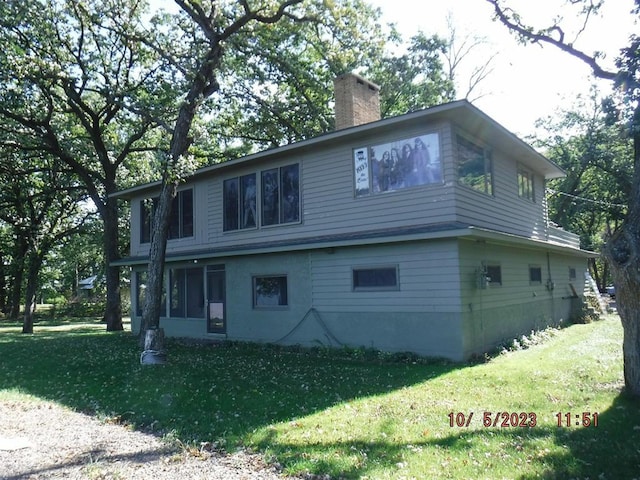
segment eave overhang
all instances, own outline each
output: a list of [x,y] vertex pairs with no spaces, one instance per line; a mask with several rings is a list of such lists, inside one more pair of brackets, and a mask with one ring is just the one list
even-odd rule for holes
[[[553,252],[587,258],[597,257],[598,253],[548,242],[476,227],[460,223],[445,223],[406,228],[384,229],[348,234],[329,235],[309,238],[252,244],[241,244],[230,247],[212,248],[171,253],[167,252],[166,263],[207,261],[219,258],[324,249],[329,251],[336,248],[398,243],[414,241],[458,238],[473,241],[482,241],[492,243]],[[140,266],[148,264],[148,255],[124,258],[110,263],[113,266]]]

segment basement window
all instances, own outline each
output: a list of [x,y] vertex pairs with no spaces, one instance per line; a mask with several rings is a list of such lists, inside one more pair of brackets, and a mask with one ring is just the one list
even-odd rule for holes
[[537,265],[530,265],[529,268],[529,280],[531,285],[540,285],[542,282],[542,271],[541,266]]
[[490,285],[502,285],[501,266],[497,264],[490,264],[485,266],[487,277],[487,283]]
[[399,290],[398,275],[398,266],[385,266],[381,267],[353,267],[353,291],[359,291],[382,290]]

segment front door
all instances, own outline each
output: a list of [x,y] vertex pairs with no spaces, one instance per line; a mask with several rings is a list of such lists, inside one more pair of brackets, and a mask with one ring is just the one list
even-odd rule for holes
[[207,333],[226,333],[225,306],[225,274],[224,265],[212,265],[207,267]]

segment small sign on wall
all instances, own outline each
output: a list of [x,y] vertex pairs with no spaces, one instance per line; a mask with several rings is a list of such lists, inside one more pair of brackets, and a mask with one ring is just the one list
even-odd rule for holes
[[356,196],[365,195],[369,193],[369,173],[368,150],[365,146],[354,150],[355,184]]

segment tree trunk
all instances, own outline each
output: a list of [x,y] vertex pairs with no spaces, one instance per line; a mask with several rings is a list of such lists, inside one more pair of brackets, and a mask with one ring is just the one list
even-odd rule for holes
[[0,313],[7,313],[7,297],[6,274],[6,269],[4,265],[4,257],[0,251]]
[[119,331],[123,330],[121,301],[120,290],[120,272],[119,268],[110,264],[119,258],[118,245],[118,219],[117,202],[113,199],[107,199],[103,214],[104,234],[104,250],[106,265],[106,305],[104,318],[107,331]]
[[218,67],[222,52],[217,40],[198,70],[187,96],[180,109],[173,131],[170,148],[163,175],[162,187],[155,214],[150,246],[147,285],[147,292],[139,334],[142,343],[148,329],[152,327],[159,327],[159,321],[162,293],[163,274],[165,266],[166,248],[172,203],[176,195],[178,184],[181,178],[177,177],[182,155],[187,152],[190,142],[189,132],[200,101],[218,89],[218,85],[215,80],[214,71]]
[[616,301],[624,332],[623,348],[625,392],[635,397],[640,397],[640,103],[638,103],[634,111],[632,135],[634,148],[634,172],[628,212],[623,224],[612,236],[606,244],[604,252],[610,267],[616,289]]
[[149,260],[147,280],[147,289],[139,335],[141,346],[145,340],[147,330],[154,328],[159,328],[159,322],[161,307],[163,278],[165,263],[165,257],[171,207],[177,191],[177,182],[163,182],[162,190],[156,208],[149,254]]
[[29,260],[28,264],[27,279],[27,283],[25,293],[24,313],[22,333],[29,334],[33,333],[37,286],[38,286],[38,276],[42,262],[42,255],[38,253],[34,253]]
[[22,290],[24,275],[26,253],[28,249],[28,244],[23,235],[18,234],[18,238],[16,242],[14,257],[11,270],[13,284],[11,288],[11,293],[9,309],[9,318],[14,319],[18,319],[20,315],[20,310],[22,298]]
[[144,342],[144,350],[141,355],[140,360],[141,364],[145,365],[158,364],[162,365],[167,363],[167,359],[165,347],[165,341],[164,330],[152,328],[146,331]]
[[628,238],[625,229],[619,232],[607,245],[606,255],[612,259],[610,263],[616,289],[616,301],[618,312],[620,316],[624,332],[623,345],[624,379],[626,392],[633,396],[640,396],[640,280],[639,276],[640,262],[637,253],[640,242],[635,238],[636,243],[632,247],[634,253],[627,257],[627,261],[623,263],[621,255],[628,255]]

